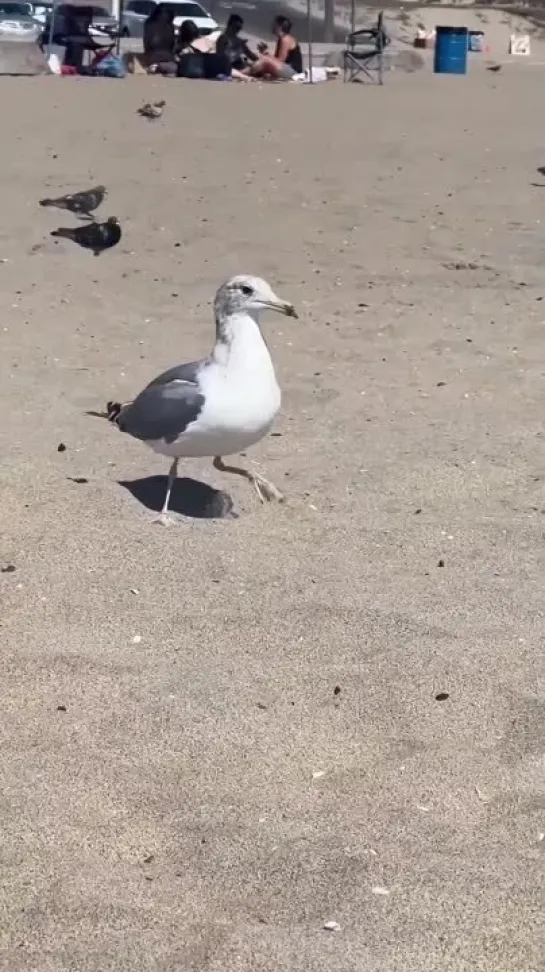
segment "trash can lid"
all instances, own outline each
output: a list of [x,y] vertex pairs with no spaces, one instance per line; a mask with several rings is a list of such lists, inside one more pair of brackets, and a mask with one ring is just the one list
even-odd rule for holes
[[468,34],[468,27],[438,26],[437,25],[435,29],[437,33],[442,32],[442,33],[459,34]]

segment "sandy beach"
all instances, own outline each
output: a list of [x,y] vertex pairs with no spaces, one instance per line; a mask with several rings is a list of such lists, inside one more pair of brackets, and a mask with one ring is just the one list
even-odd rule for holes
[[[152,80],[1,79],[2,168],[0,390],[2,398],[0,504],[2,837],[1,902],[5,969],[26,972],[538,972],[543,841],[543,691],[545,286],[543,276],[545,134],[541,122],[543,70],[513,64],[496,75],[476,69],[466,78],[394,73],[382,89],[335,83],[309,88]],[[217,473],[206,459],[181,463],[181,475],[229,493],[237,519],[184,518],[166,530],[139,498],[163,489],[168,463],[88,411],[131,397],[161,369],[206,353],[213,339],[212,300],[217,285],[238,271],[261,275],[299,310],[299,322],[271,317],[264,326],[285,398],[275,433],[247,455],[289,495],[286,505],[262,507],[247,482]],[[100,215],[120,217],[124,236],[118,247],[98,258],[48,233],[76,219],[37,206],[38,199],[100,183],[109,187]],[[168,103],[161,121],[149,124],[135,113],[142,101],[161,97]],[[173,507],[185,504],[182,482]]]

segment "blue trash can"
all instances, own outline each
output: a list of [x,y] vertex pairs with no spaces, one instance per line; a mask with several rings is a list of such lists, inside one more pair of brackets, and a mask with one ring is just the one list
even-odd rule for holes
[[436,33],[434,59],[434,73],[444,73],[465,75],[467,71],[468,45],[468,31],[466,27],[436,26]]

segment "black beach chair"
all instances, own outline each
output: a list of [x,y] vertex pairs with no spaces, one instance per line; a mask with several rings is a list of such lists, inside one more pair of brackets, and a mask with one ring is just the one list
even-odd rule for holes
[[344,82],[368,82],[382,85],[384,72],[384,50],[390,44],[390,39],[384,27],[383,12],[379,12],[376,27],[359,30],[348,35],[346,42],[346,47],[343,53]]
[[[43,50],[49,46],[50,40],[55,45],[65,48],[63,64],[74,69],[78,74],[88,73],[92,55],[102,50],[109,52],[115,47],[115,42],[105,45],[97,44],[90,33],[93,16],[93,7],[74,4],[61,4],[54,8],[48,18],[40,44]],[[85,59],[88,63],[85,67]]]

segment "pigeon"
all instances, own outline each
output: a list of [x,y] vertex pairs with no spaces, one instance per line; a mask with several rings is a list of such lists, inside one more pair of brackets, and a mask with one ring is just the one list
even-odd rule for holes
[[138,109],[138,113],[143,117],[147,117],[150,120],[156,120],[162,116],[166,102],[164,101],[158,101],[151,103],[147,103]]
[[494,73],[498,73],[502,69],[502,65],[500,64],[495,64],[487,67],[487,70]]
[[114,246],[120,241],[122,234],[121,227],[116,217],[109,217],[104,223],[93,222],[74,228],[65,228],[61,227],[51,233],[51,236],[63,238],[71,240],[82,247],[93,250],[94,255],[98,256],[101,252]]
[[107,189],[103,186],[98,186],[88,190],[78,192],[53,199],[47,198],[39,201],[40,206],[45,207],[53,207],[66,210],[76,214],[87,215],[87,216],[101,204],[107,194]]
[[216,341],[212,352],[201,360],[176,366],[155,378],[132,402],[108,402],[104,415],[123,432],[144,443],[154,451],[171,459],[166,496],[158,521],[167,525],[171,491],[177,475],[178,462],[181,457],[211,457],[217,471],[238,474],[251,482],[261,500],[283,500],[283,496],[276,486],[257,473],[244,468],[225,464],[222,457],[242,452],[268,435],[280,407],[281,394],[267,345],[261,333],[260,316],[266,310],[297,318],[293,305],[277,296],[266,281],[255,276],[239,275],[220,286],[215,298]]

